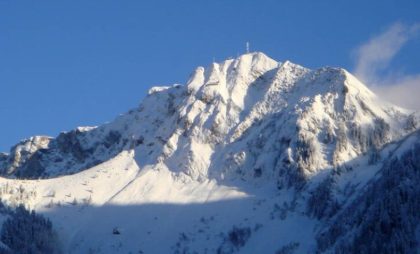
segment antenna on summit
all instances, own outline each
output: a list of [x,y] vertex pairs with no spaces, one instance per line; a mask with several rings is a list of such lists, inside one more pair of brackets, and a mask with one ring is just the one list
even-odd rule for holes
[[250,46],[248,41],[247,43],[246,41],[246,52],[248,55],[249,51],[249,46]]

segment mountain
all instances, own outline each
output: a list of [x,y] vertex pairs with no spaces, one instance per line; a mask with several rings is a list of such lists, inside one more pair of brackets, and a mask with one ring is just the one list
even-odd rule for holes
[[56,227],[66,253],[341,253],[416,253],[420,236],[418,209],[419,151],[418,113],[398,107],[380,99],[345,69],[329,67],[311,70],[288,61],[278,62],[261,53],[257,52],[196,69],[186,84],[152,88],[140,106],[120,116],[111,122],[97,127],[80,127],[55,137],[33,137],[14,146],[8,154],[0,154],[0,189],[3,201],[12,206],[22,203],[50,218]]

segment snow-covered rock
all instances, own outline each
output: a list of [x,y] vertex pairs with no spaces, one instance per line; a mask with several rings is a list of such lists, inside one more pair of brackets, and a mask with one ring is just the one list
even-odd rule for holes
[[[331,243],[319,236],[322,225],[343,212],[342,208],[364,193],[389,160],[390,154],[403,153],[412,149],[410,145],[418,141],[418,114],[383,101],[345,69],[330,67],[312,70],[287,61],[280,63],[261,53],[257,52],[196,69],[186,84],[152,88],[140,106],[101,126],[80,128],[60,134],[57,138],[36,137],[23,141],[11,149],[10,154],[0,154],[0,171],[5,178],[0,179],[0,191],[5,202],[12,205],[21,202],[49,216],[57,226],[68,253],[92,252],[97,253],[125,253],[130,252],[159,253],[228,253],[232,252],[251,253],[311,253],[317,250],[330,250],[335,243]],[[42,180],[19,180],[13,178],[26,179],[47,178]],[[111,234],[116,227],[120,235]],[[23,191],[9,186],[22,186]]]
[[251,53],[219,63],[214,63],[208,68],[198,67],[185,86],[157,87],[150,89],[148,96],[140,106],[110,123],[96,128],[81,128],[59,135],[56,139],[36,137],[17,145],[12,151],[2,168],[3,174],[24,178],[50,177],[79,172],[109,159],[125,149],[135,149],[139,154],[140,163],[164,163],[172,172],[183,173],[196,180],[233,178],[239,177],[248,179],[258,177],[270,179],[279,178],[279,185],[290,184],[298,180],[302,181],[323,170],[336,169],[352,159],[373,149],[379,149],[384,144],[397,139],[415,129],[416,123],[410,112],[382,101],[378,98],[364,85],[348,72],[339,68],[323,68],[313,71],[290,62],[278,63],[262,53]]

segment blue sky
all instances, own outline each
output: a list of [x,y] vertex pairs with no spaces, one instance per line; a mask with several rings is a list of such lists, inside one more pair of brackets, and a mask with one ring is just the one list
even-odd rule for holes
[[[420,80],[420,19],[419,15],[420,1],[192,1],[22,1],[0,0],[0,151],[6,151],[21,139],[34,135],[45,135],[56,136],[59,132],[80,126],[101,124],[136,106],[151,86],[184,83],[193,69],[199,65],[207,65],[214,59],[218,60],[244,53],[246,40],[250,42],[251,50],[260,51],[279,61],[289,60],[311,68],[326,66],[339,66],[365,75],[364,79],[375,84],[379,92],[386,94],[402,91],[396,84],[411,88],[410,95]],[[388,53],[383,56],[382,48]]]

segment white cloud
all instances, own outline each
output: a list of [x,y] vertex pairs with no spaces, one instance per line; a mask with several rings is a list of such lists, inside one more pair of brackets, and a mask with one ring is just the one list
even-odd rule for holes
[[399,78],[396,82],[383,85],[375,85],[370,88],[379,96],[387,100],[392,103],[411,109],[420,110],[420,74],[412,75],[401,78]]
[[[380,34],[372,38],[367,42],[356,49],[355,53],[356,59],[356,63],[354,72],[356,76],[370,86],[370,88],[380,96],[389,101],[401,106],[414,109],[420,109],[420,74],[408,75],[394,75],[395,71],[391,72],[389,71],[391,61],[408,41],[414,39],[420,32],[420,23],[409,26],[400,23],[396,23]],[[383,74],[385,70],[392,74]]]

